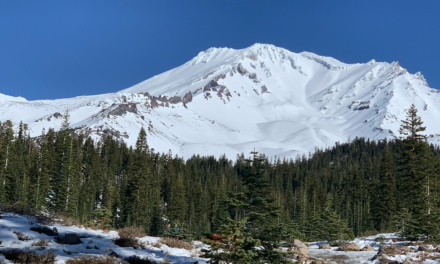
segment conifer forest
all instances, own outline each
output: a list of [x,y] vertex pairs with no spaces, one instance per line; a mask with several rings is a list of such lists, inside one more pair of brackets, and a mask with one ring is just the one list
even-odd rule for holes
[[401,231],[403,236],[412,239],[440,240],[440,204],[439,147],[427,144],[424,134],[423,122],[417,115],[417,111],[413,106],[407,110],[407,118],[401,121],[400,137],[394,140],[374,141],[362,138],[355,138],[324,150],[318,149],[312,154],[288,160],[246,153],[231,161],[225,157],[197,156],[185,160],[170,153],[157,153],[148,146],[148,138],[144,128],[140,132],[135,146],[129,147],[123,141],[109,135],[97,142],[85,135],[74,134],[69,126],[69,116],[66,111],[62,128],[57,132],[49,128],[36,138],[30,138],[25,124],[21,124],[15,131],[10,121],[0,124],[0,204],[19,205],[44,210],[49,210],[72,218],[84,225],[100,226],[104,228],[119,228],[127,226],[141,227],[151,236],[173,236],[185,239],[200,239],[214,233],[231,232],[232,227],[265,230],[277,230],[278,241],[299,238],[311,241],[323,239],[330,240],[346,240],[373,231]]

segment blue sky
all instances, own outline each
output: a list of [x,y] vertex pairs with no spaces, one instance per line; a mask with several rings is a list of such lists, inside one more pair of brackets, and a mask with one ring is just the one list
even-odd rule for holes
[[23,96],[29,100],[50,99],[114,92],[121,90],[186,62],[203,50],[213,47],[245,48],[255,43],[269,43],[295,52],[308,51],[321,55],[330,56],[347,63],[366,62],[372,59],[379,61],[397,61],[412,74],[420,70],[432,88],[440,88],[439,64],[440,60],[440,1],[351,1],[245,1],[200,1],[196,0],[156,1],[137,0],[123,1],[98,0],[52,1],[6,1],[0,1],[0,93],[16,96]]

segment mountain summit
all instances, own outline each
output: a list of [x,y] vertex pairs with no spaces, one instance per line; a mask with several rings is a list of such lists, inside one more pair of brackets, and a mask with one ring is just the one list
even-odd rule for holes
[[88,134],[97,139],[109,134],[124,140],[129,144],[134,144],[141,126],[147,130],[149,145],[157,151],[174,153],[187,158],[194,154],[218,156],[224,154],[233,160],[240,153],[248,153],[254,149],[269,156],[293,158],[319,148],[332,147],[337,141],[345,142],[351,138],[362,137],[373,139],[393,138],[398,136],[399,121],[405,118],[405,109],[414,103],[426,126],[430,142],[437,143],[440,139],[440,124],[437,119],[440,114],[440,94],[438,90],[430,88],[421,73],[410,74],[396,62],[391,63],[371,61],[365,63],[347,64],[330,57],[321,56],[308,52],[294,53],[282,48],[264,44],[257,44],[241,50],[225,48],[211,48],[202,52],[183,65],[116,93],[55,100],[28,101],[0,95],[0,121],[12,120],[15,124],[21,121],[29,125],[31,136],[39,135],[42,129],[52,127],[59,130],[62,120],[61,114],[68,108],[71,116],[71,126],[76,132]]

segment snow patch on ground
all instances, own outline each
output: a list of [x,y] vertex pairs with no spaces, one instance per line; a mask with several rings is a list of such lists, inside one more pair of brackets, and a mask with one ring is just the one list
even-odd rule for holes
[[[140,238],[140,241],[145,242],[146,248],[119,247],[114,244],[113,240],[119,237],[116,231],[103,232],[102,230],[94,230],[72,226],[70,227],[57,224],[48,227],[52,228],[56,227],[60,235],[71,234],[77,234],[81,239],[82,244],[72,245],[59,244],[55,242],[53,237],[38,233],[29,229],[36,225],[31,219],[21,216],[7,213],[9,214],[3,214],[0,220],[0,250],[10,248],[15,248],[33,251],[39,254],[50,251],[54,252],[57,255],[56,260],[56,264],[63,264],[68,260],[76,256],[89,255],[101,255],[113,252],[124,258],[135,255],[144,258],[148,258],[162,264],[165,258],[169,260],[174,264],[194,263],[196,262],[206,264],[206,260],[196,257],[190,257],[200,252],[200,249],[203,245],[199,242],[194,243],[194,249],[190,251],[185,249],[173,248],[163,245],[159,249],[148,244],[153,244],[159,240],[159,238],[153,237],[146,237]],[[47,239],[52,240],[45,249],[39,249],[31,244],[42,239]],[[27,241],[20,241],[14,232],[20,232],[33,238]],[[0,255],[0,259],[4,259],[4,255]],[[5,263],[10,263],[7,259]]]

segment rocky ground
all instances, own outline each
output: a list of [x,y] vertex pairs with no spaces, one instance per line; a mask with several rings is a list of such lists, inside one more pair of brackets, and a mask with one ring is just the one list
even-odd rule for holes
[[[55,254],[55,263],[62,264],[76,257],[87,256],[113,256],[121,260],[134,256],[160,263],[171,263],[175,264],[194,263],[202,264],[208,261],[198,257],[201,253],[201,248],[206,246],[199,242],[183,245],[169,243],[160,238],[144,236],[135,236],[136,246],[118,245],[117,239],[122,237],[121,233],[114,231],[93,230],[82,227],[68,226],[57,224],[42,226],[33,219],[8,213],[0,216],[0,263],[15,263],[5,258],[4,250],[16,249],[26,252],[34,252],[38,254],[51,253]],[[284,247],[280,250],[287,252],[288,257],[292,262],[318,264],[362,263],[375,264],[409,264],[413,263],[428,264],[440,263],[440,245],[417,242],[404,241],[395,234],[378,234],[380,235],[359,238],[339,246],[329,244],[325,241],[306,243],[295,240],[291,248]],[[47,228],[39,231],[38,227]]]
[[428,244],[421,242],[415,242],[405,241],[401,239],[395,234],[378,234],[380,235],[358,238],[341,246],[331,246],[326,241],[309,243],[308,246],[307,254],[300,254],[307,252],[303,249],[300,250],[299,242],[293,249],[285,249],[293,252],[291,259],[299,262],[315,264],[363,263],[372,264],[412,264],[410,263],[429,264],[440,263],[440,245],[434,244]]
[[30,218],[8,213],[0,214],[0,263],[20,263],[6,258],[7,253],[11,250],[18,250],[21,252],[33,252],[39,255],[51,253],[55,255],[55,263],[59,264],[63,264],[76,257],[89,256],[101,257],[110,255],[122,263],[126,259],[130,257],[136,256],[142,259],[147,259],[152,261],[152,263],[169,263],[178,264],[195,263],[202,264],[207,262],[199,257],[201,248],[201,242],[196,242],[182,246],[175,244],[180,247],[169,246],[159,238],[153,237],[141,237],[135,238],[135,245],[130,245],[126,242],[117,244],[117,239],[121,237],[121,234],[115,231],[107,231],[87,229],[81,226],[67,226],[59,224],[46,225],[42,225],[36,222],[35,219]]

